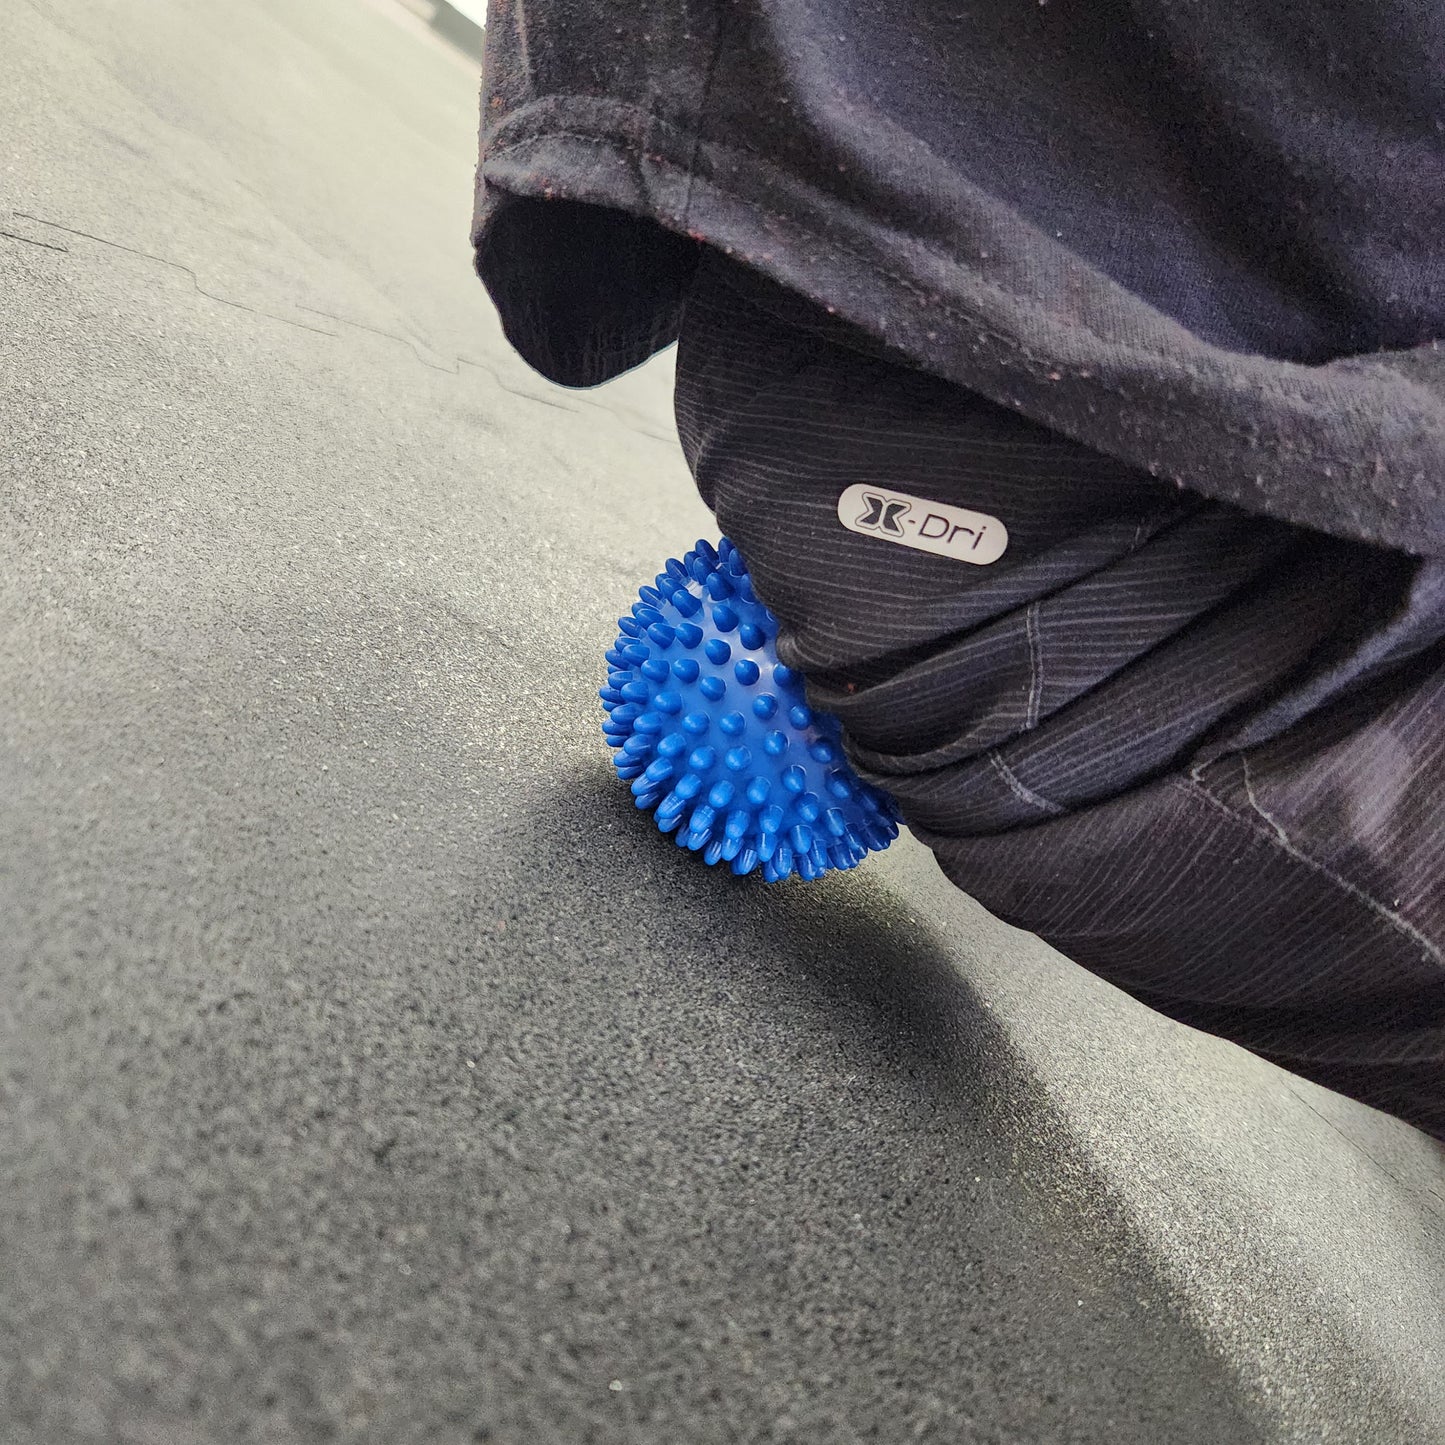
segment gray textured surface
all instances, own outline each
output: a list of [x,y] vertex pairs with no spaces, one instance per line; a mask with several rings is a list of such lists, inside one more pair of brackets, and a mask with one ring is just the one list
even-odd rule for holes
[[1422,1136],[1150,1015],[955,895],[907,843],[849,879],[770,892],[708,873],[658,841],[611,785],[593,711],[597,659],[631,585],[708,527],[670,437],[665,363],[585,397],[551,391],[507,356],[465,252],[475,82],[470,68],[400,9],[353,0],[206,6],[10,0],[0,11],[0,797],[0,1088],[0,1434],[7,1442],[452,1441],[1438,1441],[1444,1434],[1445,1162]]

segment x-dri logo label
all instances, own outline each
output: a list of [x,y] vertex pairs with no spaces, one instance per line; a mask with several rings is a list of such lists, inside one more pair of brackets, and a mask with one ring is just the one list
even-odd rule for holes
[[864,492],[863,498],[868,507],[866,513],[855,520],[857,528],[865,530],[877,529],[892,537],[901,537],[905,535],[899,519],[911,509],[911,502],[885,498],[875,493]]
[[857,483],[845,489],[838,501],[837,513],[839,520],[849,531],[974,565],[987,565],[999,559],[1007,548],[1008,536],[1004,524],[997,517],[907,494]]

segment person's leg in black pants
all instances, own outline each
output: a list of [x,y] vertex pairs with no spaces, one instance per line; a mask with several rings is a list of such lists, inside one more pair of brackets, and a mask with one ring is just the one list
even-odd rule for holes
[[[1237,511],[1151,479],[946,383],[900,365],[811,306],[710,254],[685,307],[678,353],[677,414],[685,450],[703,496],[747,559],[760,594],[780,617],[782,659],[807,671],[815,703],[840,715],[854,765],[897,798],[906,819],[955,882],[1004,919],[1037,932],[1072,958],[1170,1016],[1226,1036],[1290,1069],[1445,1135],[1445,654],[1445,585],[1430,565]],[[851,530],[838,515],[841,494],[859,483],[993,516],[1009,531],[1004,555],[982,567],[900,545],[880,528]]]

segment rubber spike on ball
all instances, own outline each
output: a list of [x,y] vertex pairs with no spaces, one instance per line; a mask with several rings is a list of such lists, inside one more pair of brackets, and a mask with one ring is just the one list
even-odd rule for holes
[[844,758],[838,721],[805,703],[802,675],[777,660],[777,619],[757,597],[741,555],[729,538],[714,546],[703,539],[681,559],[670,559],[619,624],[619,636],[606,653],[607,679],[599,694],[604,710],[603,730],[620,780],[627,784],[638,807],[652,813],[659,829],[709,864],[726,863],[738,876],[757,871],[770,883],[796,875],[808,880],[855,867],[870,852],[886,848],[898,832],[898,811],[890,797],[858,778]]

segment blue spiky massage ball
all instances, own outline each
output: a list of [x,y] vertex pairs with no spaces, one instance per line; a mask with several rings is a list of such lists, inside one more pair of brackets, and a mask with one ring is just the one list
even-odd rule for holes
[[619,624],[620,634],[606,656],[611,671],[600,693],[606,715],[603,725],[619,777],[630,785],[638,807],[653,811],[659,828],[712,864],[724,859],[739,876],[760,868],[769,883],[797,874],[810,881],[833,869],[852,869],[871,850],[883,850],[898,833],[898,814],[891,798],[857,778],[843,757],[837,720],[807,707],[801,675],[779,662],[774,648],[779,624],[754,592],[742,556],[728,538],[715,548],[703,540],[680,561],[673,558]]

